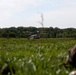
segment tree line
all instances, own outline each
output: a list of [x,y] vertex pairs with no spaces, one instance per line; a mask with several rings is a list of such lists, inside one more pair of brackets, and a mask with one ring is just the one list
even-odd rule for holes
[[45,28],[41,27],[43,28],[29,27],[16,27],[18,28],[14,27],[9,27],[11,28],[0,28],[0,38],[28,38],[29,36],[37,33],[37,31],[39,31],[40,37],[43,38],[76,38],[76,29],[74,28],[69,28],[61,29],[57,27],[53,28],[54,27]]

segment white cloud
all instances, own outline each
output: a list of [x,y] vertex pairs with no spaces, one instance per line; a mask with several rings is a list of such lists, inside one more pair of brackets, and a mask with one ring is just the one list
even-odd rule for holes
[[[57,10],[49,11],[43,13],[44,15],[44,26],[47,27],[51,27],[49,26],[56,27],[64,28],[71,27],[75,27],[76,29],[76,9],[75,11],[76,7],[73,8],[66,8]],[[38,13],[35,14],[31,16],[29,17],[31,18],[27,18],[26,23],[26,25],[31,25],[32,23],[32,26],[40,27],[42,26],[38,23],[36,22],[41,21],[41,19],[40,14],[36,14]]]
[[64,28],[69,27],[73,27],[73,24],[76,28],[76,20],[75,22],[76,18],[76,13],[75,15],[76,11],[75,9],[76,9],[76,8],[65,8],[66,9],[52,11],[49,11],[45,13],[45,25],[56,27]]
[[38,0],[0,0],[0,14],[1,20],[8,18],[14,15],[14,13],[16,13],[21,12],[25,10],[25,12],[28,8],[28,6],[35,5],[36,7],[37,3],[40,3],[42,1]]
[[[16,25],[14,26],[19,25],[28,25],[26,26],[30,25],[37,26],[37,27],[42,26],[36,22],[40,21],[41,17],[40,19],[40,14],[35,13],[39,11],[35,11],[34,9],[33,13],[32,12],[32,8],[30,11],[29,8],[32,6],[36,8],[37,6],[37,8],[39,7],[40,9],[40,6],[45,6],[45,7],[41,9],[43,9],[48,6],[49,10],[45,9],[44,11],[42,10],[40,11],[43,11],[44,17],[44,26],[48,25],[49,26],[58,27],[56,26],[63,27],[68,27],[68,26],[73,24],[75,27],[76,21],[75,22],[76,16],[76,0],[60,0],[62,1],[54,0],[0,0],[0,22],[1,20],[0,24],[6,25],[4,24],[10,25]],[[17,19],[16,21],[12,19],[14,21],[9,21],[11,22],[7,21],[8,20],[6,19],[10,20],[10,18],[14,17],[15,19],[15,14],[17,14],[21,12],[25,12],[23,13],[27,12],[28,13],[28,9],[29,11],[29,12],[33,14],[29,16],[30,17],[25,18],[27,17],[22,17],[20,20],[17,16],[16,19]],[[5,19],[6,21],[5,23],[4,23]],[[28,14],[26,14],[28,15],[30,14]]]

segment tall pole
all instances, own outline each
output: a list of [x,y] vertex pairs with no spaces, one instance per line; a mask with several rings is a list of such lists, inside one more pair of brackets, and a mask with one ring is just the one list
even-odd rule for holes
[[44,17],[43,13],[39,13],[41,18],[41,20],[37,23],[40,23],[42,27],[42,30],[41,35],[43,35],[44,31]]
[[43,28],[44,26],[44,20],[43,13],[40,13],[41,17],[41,21],[37,22],[40,23]]
[[41,24],[43,28],[44,26],[44,22],[43,24],[44,20],[43,13],[41,13]]

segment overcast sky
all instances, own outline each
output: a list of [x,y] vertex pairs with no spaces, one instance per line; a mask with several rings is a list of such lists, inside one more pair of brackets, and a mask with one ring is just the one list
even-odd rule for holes
[[0,28],[9,27],[17,27],[21,26],[26,27],[32,26],[37,27],[42,27],[41,24],[37,23],[41,21],[41,13],[43,13],[44,21],[44,27],[56,27],[63,28],[67,28],[71,27],[76,28],[76,0],[0,0]]

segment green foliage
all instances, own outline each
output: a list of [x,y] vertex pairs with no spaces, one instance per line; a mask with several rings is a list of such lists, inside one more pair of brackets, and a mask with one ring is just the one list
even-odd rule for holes
[[65,59],[66,61],[67,52],[69,48],[76,44],[76,40],[74,39],[60,39],[62,38],[56,39],[53,38],[49,39],[34,39],[30,40],[22,38],[21,40],[21,38],[19,39],[9,38],[11,39],[6,39],[2,38],[1,40],[0,38],[0,70],[2,66],[6,64],[8,64],[10,66],[14,66],[16,71],[16,74],[14,75],[68,75],[69,72],[75,69],[76,68],[72,68],[74,67],[68,66],[67,69],[64,65]]
[[56,28],[51,27],[47,28],[43,28],[29,27],[20,27],[14,28],[16,27],[12,27],[8,28],[4,28],[0,29],[0,38],[28,38],[30,35],[37,34],[37,31],[39,31],[39,34],[41,38],[76,38],[76,29],[74,28],[61,29],[56,27]]

